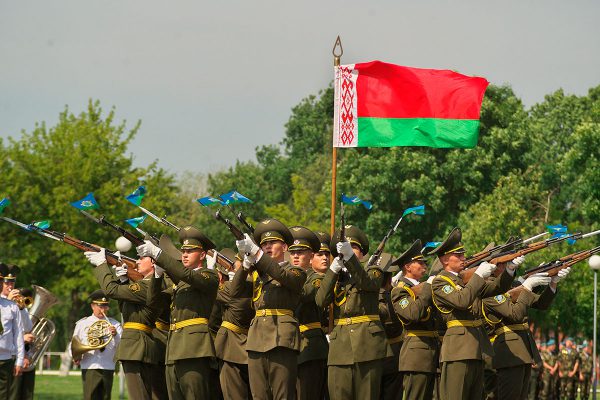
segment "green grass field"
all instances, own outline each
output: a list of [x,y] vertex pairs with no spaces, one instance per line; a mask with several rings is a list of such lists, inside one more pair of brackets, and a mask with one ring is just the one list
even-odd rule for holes
[[[46,375],[36,375],[35,395],[35,399],[44,400],[80,400],[83,396],[83,390],[81,378],[80,376],[69,376],[65,377]],[[113,383],[112,399],[119,399],[119,382],[118,375],[115,375]],[[127,399],[127,391],[125,388],[125,399]]]

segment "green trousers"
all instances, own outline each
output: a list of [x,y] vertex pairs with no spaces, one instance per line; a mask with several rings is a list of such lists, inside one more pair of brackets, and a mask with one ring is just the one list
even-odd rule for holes
[[13,380],[11,384],[11,393],[9,399],[12,400],[33,400],[34,396],[35,379],[35,375],[36,371],[35,370],[24,372],[20,375],[16,377],[13,377]]
[[121,362],[123,369],[130,399],[151,400],[152,396],[152,385],[153,369],[154,365],[138,361],[129,361],[123,360]]
[[167,388],[169,393],[169,399],[173,400],[212,399],[216,398],[218,390],[216,387],[219,383],[211,382],[212,372],[210,366],[210,357],[203,357],[201,358],[193,358],[180,360],[176,360],[173,364],[168,364],[166,367]]
[[250,386],[253,398],[256,400],[296,400],[296,394],[297,366],[298,351],[283,347],[277,347],[267,352],[260,352],[248,351],[248,367]]
[[326,391],[327,365],[327,359],[323,359],[321,360],[311,360],[298,365],[298,375],[296,383],[297,400],[302,400],[323,399]]
[[0,399],[8,399],[9,397],[11,385],[13,380],[14,364],[14,359],[9,359],[7,360],[0,360]]
[[252,398],[250,390],[248,371],[248,367],[247,364],[238,364],[220,360],[220,370],[219,379],[221,386],[224,399],[243,400]]
[[531,364],[524,364],[508,368],[501,368],[497,369],[498,379],[498,389],[497,391],[499,400],[526,400],[528,396],[528,388],[531,372]]
[[403,372],[403,376],[404,400],[431,400],[433,397],[433,393],[436,375],[435,373],[413,372]]
[[84,400],[110,400],[113,382],[114,370],[92,369],[82,369],[81,373],[83,385],[83,396]]
[[336,366],[330,365],[328,369],[328,387],[331,400],[372,399],[379,399],[380,395],[383,366],[382,359],[357,363],[350,365],[346,365]]
[[477,399],[481,399],[483,395],[483,376],[484,364],[482,360],[462,360],[458,361],[451,361],[442,363],[441,377],[440,382],[440,394],[441,400],[454,400]]

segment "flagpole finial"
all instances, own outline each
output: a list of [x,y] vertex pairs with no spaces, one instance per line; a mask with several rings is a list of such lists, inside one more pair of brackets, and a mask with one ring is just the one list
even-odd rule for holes
[[334,65],[336,66],[340,65],[340,59],[343,54],[343,48],[341,42],[340,36],[338,35],[333,48],[332,53],[334,57]]

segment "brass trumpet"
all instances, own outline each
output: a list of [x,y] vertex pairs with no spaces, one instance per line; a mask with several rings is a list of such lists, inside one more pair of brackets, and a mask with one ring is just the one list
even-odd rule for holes
[[33,304],[33,298],[29,296],[26,297],[22,295],[19,295],[14,298],[14,302],[18,305],[19,309],[24,309],[25,307],[30,308]]

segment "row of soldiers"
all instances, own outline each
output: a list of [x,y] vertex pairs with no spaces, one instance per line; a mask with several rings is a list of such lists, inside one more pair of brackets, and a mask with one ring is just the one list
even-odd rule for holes
[[[398,257],[381,257],[372,265],[362,265],[369,250],[369,240],[359,227],[346,225],[345,237],[329,237],[300,226],[288,227],[273,218],[260,222],[252,234],[236,240],[237,251],[224,258],[236,259],[232,271],[218,268],[220,255],[211,240],[197,228],[188,225],[179,231],[180,249],[176,248],[164,235],[159,242],[148,240],[138,247],[138,270],[145,278],[129,283],[125,266],[110,269],[104,251],[85,253],[106,296],[119,300],[124,321],[123,332],[116,358],[122,362],[131,399],[163,398],[290,399],[432,399],[438,373],[437,399],[481,399],[484,395],[484,381],[494,383],[485,390],[501,399],[526,399],[532,366],[542,362],[529,329],[527,314],[529,308],[548,309],[556,294],[557,284],[569,274],[568,267],[553,277],[538,273],[520,281],[522,289],[514,303],[508,294],[523,256],[499,265],[482,262],[466,284],[460,276],[466,258],[460,230],[456,227],[442,243],[425,254],[419,239]],[[439,268],[422,283],[427,271],[426,256],[435,256]]]
[[534,365],[530,382],[529,399],[540,399],[544,400],[555,399],[575,399],[579,391],[580,399],[588,399],[592,382],[593,364],[592,342],[585,341],[578,349],[573,339],[569,337],[557,346],[555,340],[551,339],[544,343],[538,343],[538,347],[543,363]]

